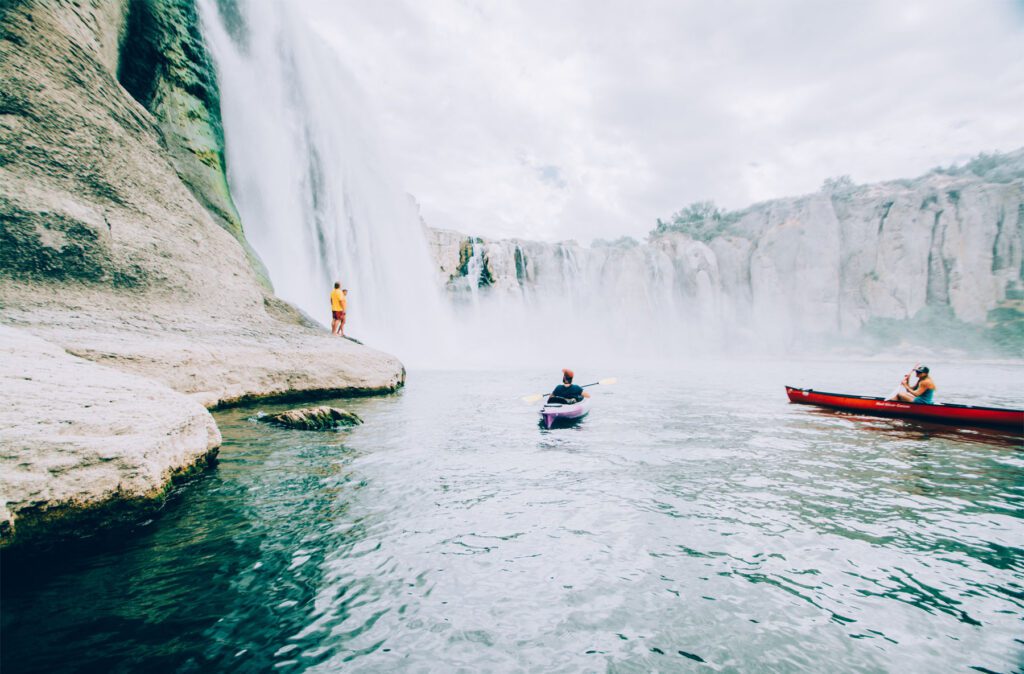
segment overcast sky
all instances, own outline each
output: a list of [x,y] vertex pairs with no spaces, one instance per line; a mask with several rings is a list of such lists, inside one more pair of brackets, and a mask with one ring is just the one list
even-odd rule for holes
[[760,200],[815,191],[826,177],[849,173],[857,183],[917,175],[934,166],[961,161],[981,151],[1010,150],[1024,145],[1024,4],[1021,0],[821,1],[559,1],[479,2],[468,0],[345,2],[305,0],[317,27],[358,82],[401,185],[418,199],[429,224],[487,236],[590,240],[627,234],[642,237],[656,221],[695,200],[712,199],[723,207],[738,208]]

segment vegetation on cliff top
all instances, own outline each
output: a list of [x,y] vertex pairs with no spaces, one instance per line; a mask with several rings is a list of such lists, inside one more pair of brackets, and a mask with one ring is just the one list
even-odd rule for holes
[[688,235],[695,239],[706,243],[719,236],[728,233],[732,225],[738,221],[745,211],[730,211],[718,208],[713,201],[698,201],[687,206],[672,215],[668,222],[658,218],[655,229],[650,232],[650,236],[656,236],[671,232],[680,232]]
[[[654,229],[649,232],[649,236],[657,236],[672,232],[687,234],[696,240],[706,243],[719,236],[736,233],[732,227],[757,204],[740,210],[732,211],[718,207],[712,200],[694,202],[676,212],[666,221],[658,218]],[[925,175],[944,175],[956,177],[976,177],[987,182],[1004,183],[1024,179],[1024,149],[1006,153],[987,153],[983,152],[961,165],[954,164],[948,167],[935,167]],[[820,192],[833,198],[848,196],[867,186],[856,183],[849,175],[825,178]],[[921,178],[894,180],[895,184],[911,186]],[[954,199],[957,192],[948,193]]]

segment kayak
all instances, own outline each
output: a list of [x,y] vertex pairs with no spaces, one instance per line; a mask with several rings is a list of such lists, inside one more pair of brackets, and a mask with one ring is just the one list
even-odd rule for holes
[[950,404],[927,404],[885,400],[884,398],[830,393],[786,386],[787,394],[791,403],[805,404],[871,415],[912,418],[962,426],[978,426],[1008,428],[1024,434],[1024,410]]
[[543,406],[540,411],[541,420],[545,427],[549,429],[556,425],[564,425],[578,421],[588,414],[589,410],[589,399],[585,397],[582,401],[575,403],[568,404],[554,403],[548,403]]

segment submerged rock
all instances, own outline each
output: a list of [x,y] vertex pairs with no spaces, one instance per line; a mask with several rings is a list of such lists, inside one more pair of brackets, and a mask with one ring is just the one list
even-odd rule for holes
[[299,430],[328,430],[340,427],[354,426],[363,423],[361,418],[356,414],[343,409],[326,406],[313,407],[291,410],[276,414],[257,417],[260,421]]

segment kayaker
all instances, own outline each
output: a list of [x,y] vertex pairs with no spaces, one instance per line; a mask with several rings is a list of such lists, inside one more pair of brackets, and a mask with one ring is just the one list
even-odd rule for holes
[[936,387],[934,382],[930,375],[930,371],[928,367],[924,366],[917,366],[914,371],[917,376],[917,381],[912,388],[910,384],[910,374],[905,375],[901,384],[902,391],[898,392],[894,399],[903,402],[925,404],[933,404]]
[[574,372],[569,369],[562,369],[562,384],[555,387],[548,399],[547,403],[573,403],[581,401],[584,398],[589,398],[590,396],[582,387],[573,384]]

